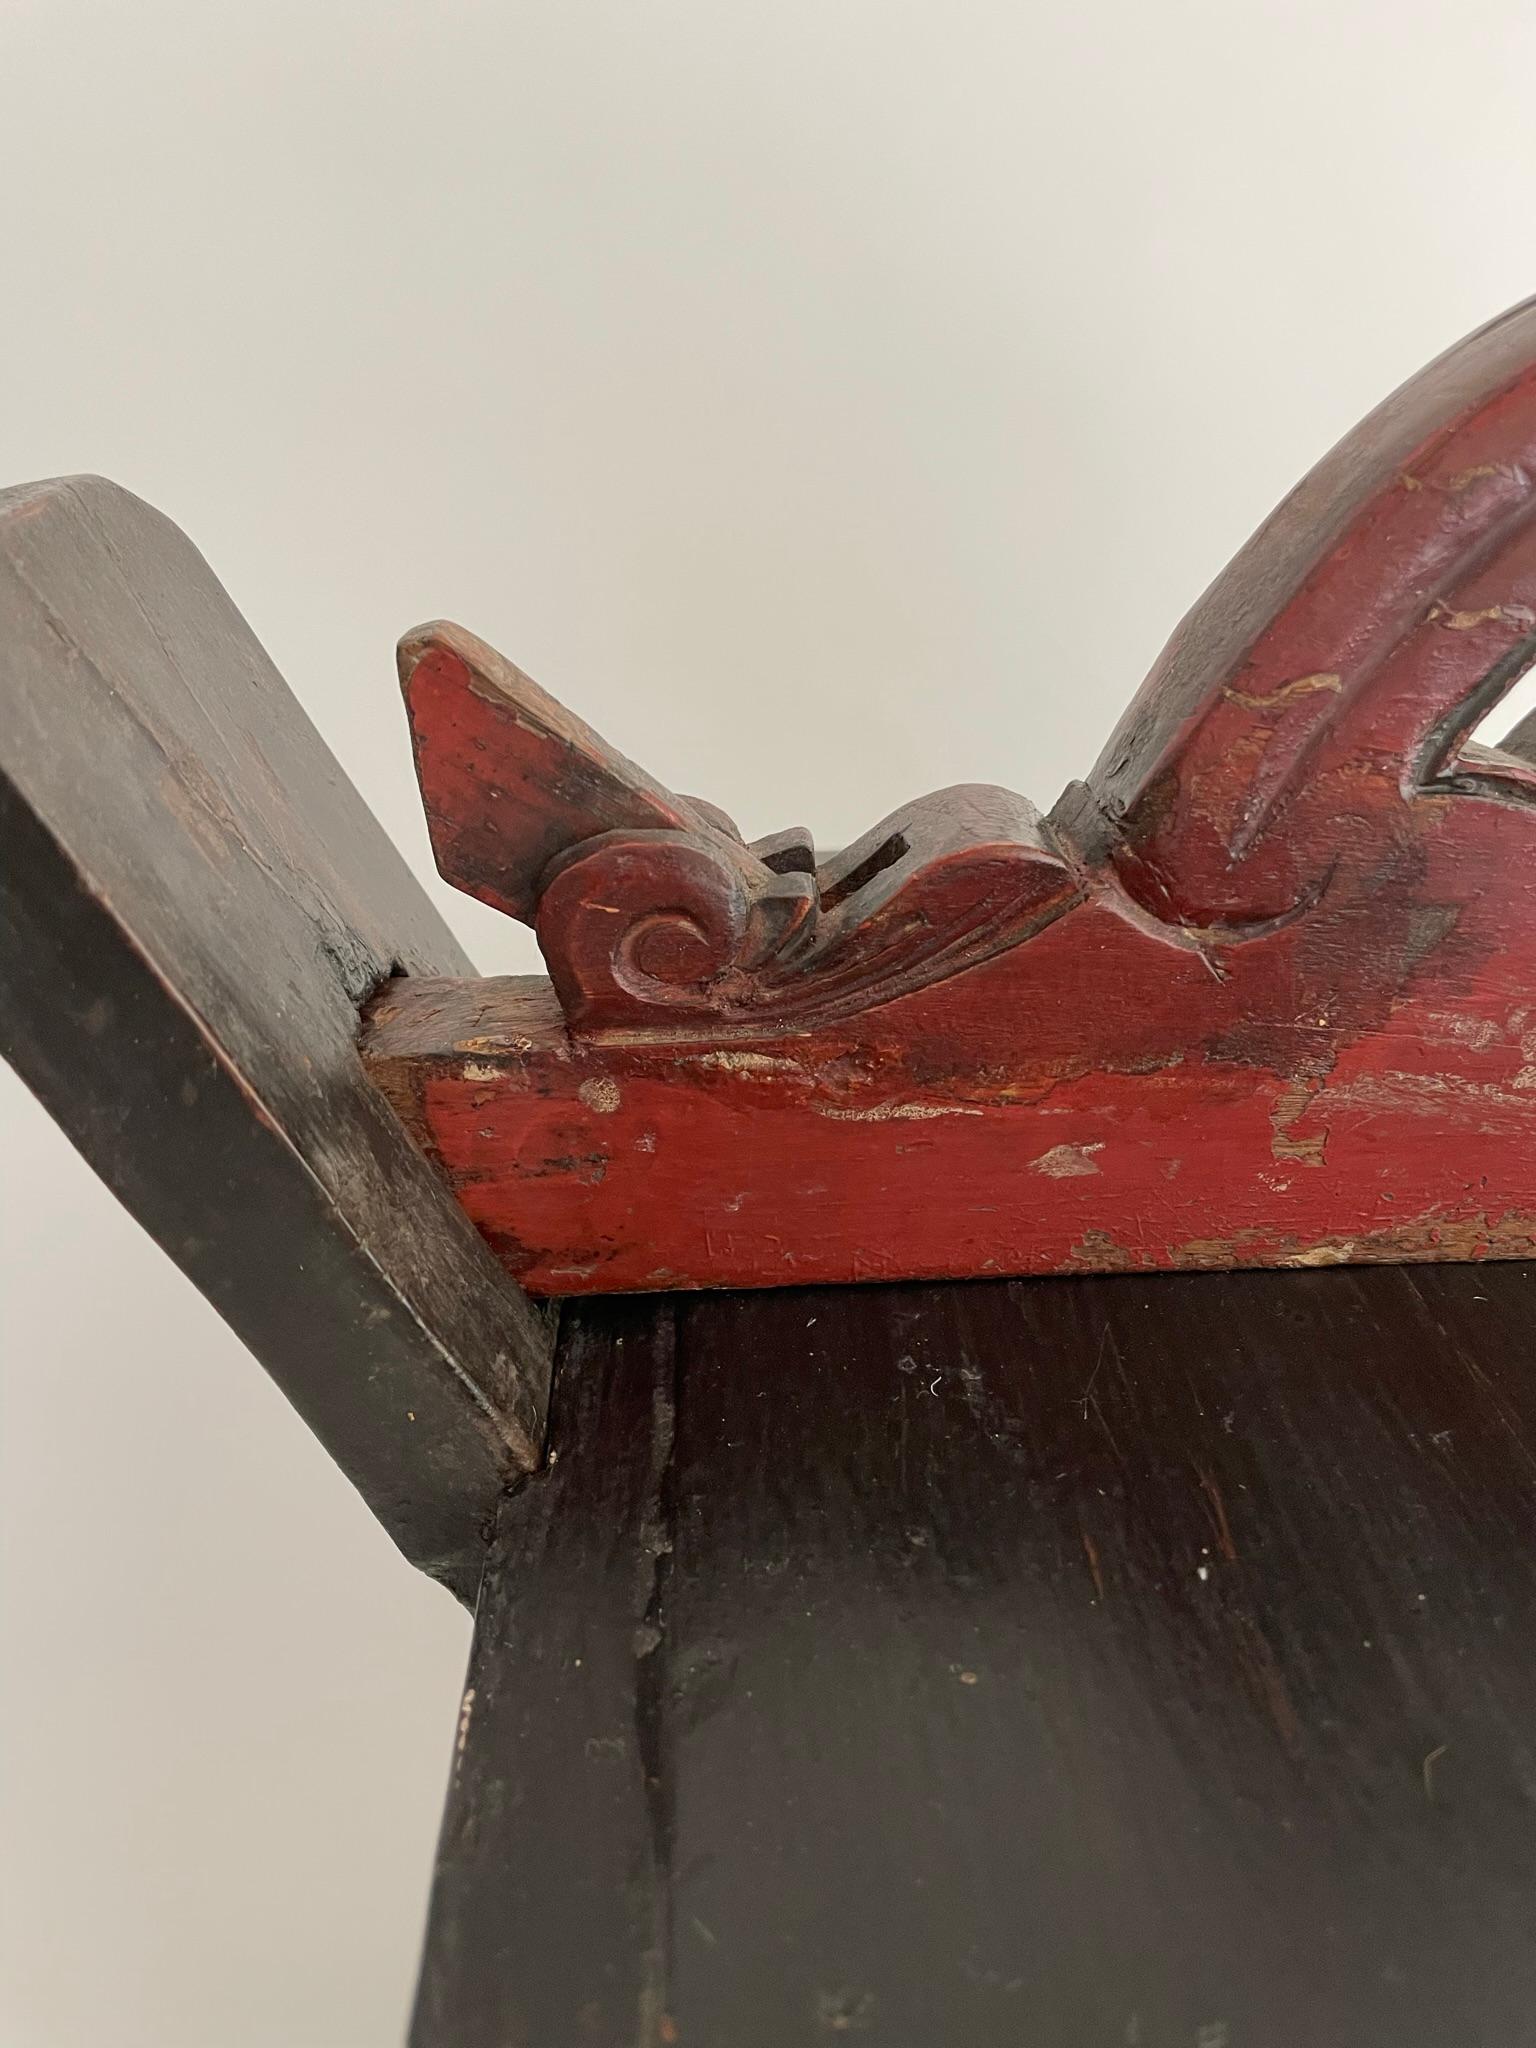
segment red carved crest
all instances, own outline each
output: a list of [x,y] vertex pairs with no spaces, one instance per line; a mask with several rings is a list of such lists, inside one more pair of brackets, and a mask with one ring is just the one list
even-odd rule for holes
[[365,1047],[372,1070],[452,1177],[467,1208],[514,1271],[543,1292],[933,1274],[1527,1254],[1536,1248],[1536,928],[1527,881],[1536,860],[1536,774],[1519,735],[1492,749],[1470,735],[1536,655],[1536,316],[1523,307],[1470,338],[1386,402],[1295,491],[1183,622],[1086,781],[1070,787],[1047,818],[1006,790],[970,786],[919,799],[819,866],[803,830],[748,846],[721,812],[654,783],[486,646],[451,625],[423,629],[402,643],[402,674],[434,849],[448,879],[536,928],[551,983],[394,984],[376,1007]]

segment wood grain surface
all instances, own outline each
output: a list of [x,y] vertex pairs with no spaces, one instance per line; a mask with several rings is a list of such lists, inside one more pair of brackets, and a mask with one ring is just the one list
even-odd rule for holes
[[85,477],[0,493],[0,1046],[93,1166],[255,1352],[414,1562],[471,1594],[500,1488],[537,1459],[552,1346],[549,1321],[491,1260],[447,1192],[362,1075],[355,1048],[358,1006],[391,973],[470,974],[470,965],[196,550],[169,521],[113,485]]
[[1536,2012],[1536,1269],[1508,1265],[819,1290],[582,1305],[569,1311],[552,1415],[557,1464],[507,1503],[477,1623],[414,2039],[417,2047],[792,2048],[840,2038],[899,2048],[1525,2048]]

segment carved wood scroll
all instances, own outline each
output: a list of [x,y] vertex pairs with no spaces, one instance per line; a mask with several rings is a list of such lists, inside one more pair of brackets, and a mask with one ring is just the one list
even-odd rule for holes
[[1484,747],[1471,733],[1536,656],[1536,301],[1472,335],[1387,401],[1290,496],[1184,620],[1085,783],[1071,785],[1047,817],[1004,789],[965,786],[919,799],[819,866],[801,829],[748,845],[719,810],[654,783],[489,648],[455,626],[425,627],[402,642],[401,671],[433,846],[448,880],[536,928],[550,980],[396,980],[366,1019],[365,1061],[495,1251],[528,1288],[544,1294],[929,1276],[1532,1256],[1536,1234],[1536,737]]

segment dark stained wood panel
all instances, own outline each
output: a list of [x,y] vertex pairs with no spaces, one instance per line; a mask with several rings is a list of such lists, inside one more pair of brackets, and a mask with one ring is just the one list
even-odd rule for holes
[[474,1688],[434,1909],[416,2048],[680,2042],[703,2048],[786,2048],[844,2037],[889,2048],[1077,2048],[1524,2048],[1536,2005],[1536,1269],[1510,1265],[807,1290],[572,1308],[552,1413],[558,1466],[507,1503],[469,1679]]
[[668,1303],[625,1304],[575,1322],[564,1337],[560,1429],[548,1470],[508,1500],[481,1593],[475,1651],[462,1700],[414,2038],[436,2044],[623,2042],[661,2039],[668,1944],[666,1788],[658,1749],[664,1718],[658,1624],[671,1538],[664,1487],[674,1447],[674,1327]]
[[412,1559],[471,1595],[500,1488],[537,1458],[548,1378],[550,1321],[508,1281],[362,1073],[355,1049],[358,1005],[392,972],[468,974],[469,964],[198,553],[168,520],[111,484],[87,477],[0,493],[0,1046],[96,1169],[266,1365]]

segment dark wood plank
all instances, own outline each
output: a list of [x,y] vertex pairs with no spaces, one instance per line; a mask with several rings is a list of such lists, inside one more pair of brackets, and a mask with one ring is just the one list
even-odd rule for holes
[[[434,1917],[418,2048],[538,2041],[783,2048],[842,2035],[895,2048],[1101,2044],[1123,2048],[1524,2048],[1536,2009],[1536,1268],[1511,1266],[1069,1280],[689,1298],[676,1305],[676,1352],[583,1305],[557,1378],[558,1480],[535,1479],[507,1509],[499,1586],[481,1615],[472,1682],[499,1705],[470,1723]],[[669,1468],[656,1479],[639,1369],[676,1417]],[[648,1506],[615,1511],[610,1466],[626,1445]],[[589,2006],[559,1995],[574,1967],[573,1989],[621,1981],[625,1995]],[[618,1660],[600,1702],[580,1674],[602,1656]],[[651,1560],[656,1502],[671,1546],[659,1584]],[[638,1956],[664,1934],[659,2001]],[[550,1931],[586,1923],[591,1943],[578,1959]],[[590,1823],[599,1771],[614,1803]]]
[[671,1538],[665,1484],[673,1447],[673,1322],[667,1303],[616,1303],[575,1323],[565,1344],[548,1471],[505,1502],[494,1562],[486,1573],[459,1727],[414,2032],[417,2041],[473,2048],[482,2044],[657,2041],[664,2011],[667,1929],[665,1788],[657,1747],[664,1716],[658,1622]]
[[471,1594],[500,1489],[536,1459],[547,1392],[550,1322],[503,1275],[363,1074],[355,1050],[358,1004],[392,972],[467,974],[469,964],[195,549],[167,520],[109,483],[82,478],[0,493],[0,1046],[96,1169],[259,1356],[414,1562]]

